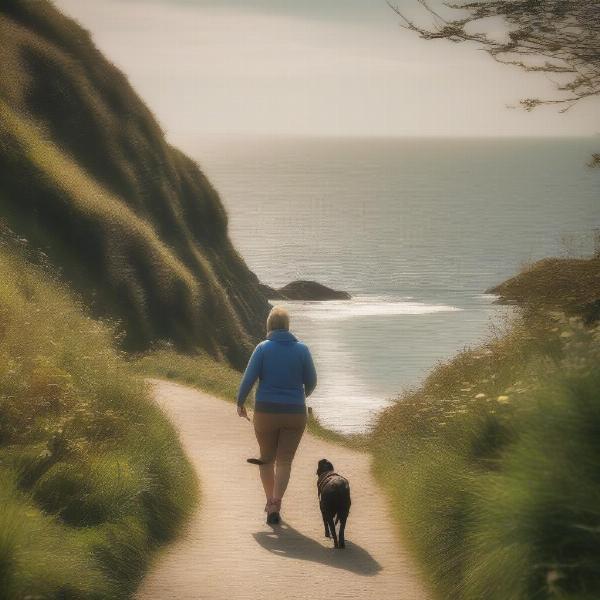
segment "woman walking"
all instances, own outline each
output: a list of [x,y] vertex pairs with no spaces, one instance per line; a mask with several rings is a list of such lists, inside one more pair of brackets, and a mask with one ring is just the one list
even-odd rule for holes
[[260,475],[266,497],[267,524],[277,524],[280,520],[281,501],[288,484],[293,459],[307,423],[307,410],[305,400],[314,390],[317,380],[315,367],[308,347],[297,339],[289,330],[289,314],[281,307],[275,307],[270,311],[267,321],[267,339],[258,344],[251,355],[240,385],[237,397],[237,412],[240,417],[248,418],[244,401],[258,378],[259,382],[256,393],[253,424],[260,451],[259,463]]

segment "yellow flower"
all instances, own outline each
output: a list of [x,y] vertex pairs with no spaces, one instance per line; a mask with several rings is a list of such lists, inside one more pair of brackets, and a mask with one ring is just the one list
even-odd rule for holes
[[510,400],[509,396],[507,395],[499,395],[497,398],[497,402],[501,403],[502,404],[508,404]]

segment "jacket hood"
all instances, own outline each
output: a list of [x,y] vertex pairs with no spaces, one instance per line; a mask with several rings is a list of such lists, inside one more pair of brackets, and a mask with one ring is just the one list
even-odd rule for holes
[[283,329],[275,329],[268,333],[267,339],[282,343],[293,343],[298,341],[296,337],[292,333],[287,330]]

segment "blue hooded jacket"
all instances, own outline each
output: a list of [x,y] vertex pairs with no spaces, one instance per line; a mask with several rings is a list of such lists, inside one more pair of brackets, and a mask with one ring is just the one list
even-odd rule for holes
[[316,386],[317,378],[315,367],[308,347],[286,329],[275,329],[270,332],[266,339],[257,345],[250,358],[241,382],[237,397],[237,405],[242,405],[257,379],[259,380],[255,398],[255,410],[262,412],[276,412],[301,413],[306,411],[305,398],[310,395]]

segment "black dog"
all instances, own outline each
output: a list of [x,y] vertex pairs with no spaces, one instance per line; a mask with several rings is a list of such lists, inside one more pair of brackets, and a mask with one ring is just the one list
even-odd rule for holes
[[[344,531],[351,504],[349,481],[335,472],[332,463],[326,459],[321,459],[318,464],[318,468],[316,472],[318,476],[317,487],[320,506],[324,524],[326,537],[333,537],[335,548],[345,548]],[[340,523],[339,534],[339,543],[335,527],[336,523]],[[334,517],[338,518],[334,525]]]

